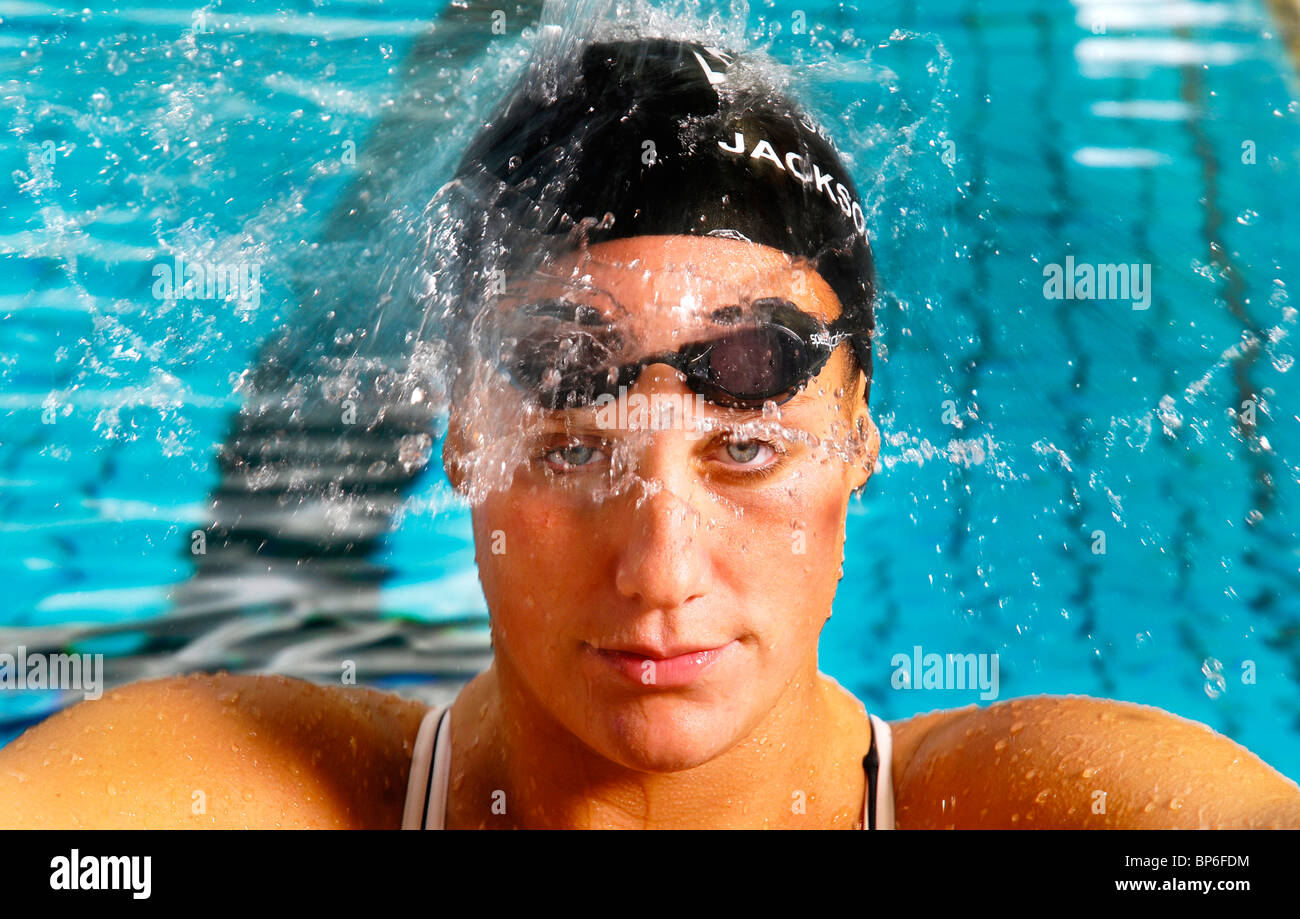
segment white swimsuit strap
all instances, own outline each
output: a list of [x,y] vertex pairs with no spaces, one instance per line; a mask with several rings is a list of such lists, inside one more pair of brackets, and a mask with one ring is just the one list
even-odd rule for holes
[[[889,724],[877,716],[873,714],[869,716],[873,727],[873,739],[875,743],[878,760],[876,806],[876,829],[895,830],[894,797],[892,774],[892,737]],[[863,827],[867,826],[867,815],[864,801]]]
[[450,771],[450,704],[431,708],[422,719],[415,742],[402,821],[402,829],[444,829],[447,793]]

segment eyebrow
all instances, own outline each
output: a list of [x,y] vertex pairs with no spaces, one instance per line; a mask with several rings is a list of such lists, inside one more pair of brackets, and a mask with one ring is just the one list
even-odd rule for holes
[[[539,420],[542,427],[559,426],[582,429],[578,433],[607,435],[610,430],[597,427],[588,429],[595,420],[595,416],[600,409],[593,405],[587,405],[543,410]],[[712,414],[719,422],[730,425],[744,425],[763,418],[761,409],[740,409],[706,402]],[[783,412],[790,411],[801,413],[816,406],[818,400],[809,387],[805,386],[794,396],[778,407]],[[790,426],[798,428],[803,420],[796,417],[789,420]],[[696,397],[692,394],[682,394],[683,399]],[[787,421],[783,417],[779,424],[785,425]],[[552,430],[544,433],[560,433]]]
[[543,318],[551,318],[588,326],[601,326],[610,324],[612,319],[595,306],[561,297],[542,297],[533,299],[524,294],[508,295],[509,299],[524,302],[513,311],[525,315]]
[[608,321],[606,315],[588,303],[581,303],[558,296],[548,296],[539,300],[535,300],[520,307],[520,312],[526,312],[530,316],[542,316],[575,322],[579,325],[606,325]]

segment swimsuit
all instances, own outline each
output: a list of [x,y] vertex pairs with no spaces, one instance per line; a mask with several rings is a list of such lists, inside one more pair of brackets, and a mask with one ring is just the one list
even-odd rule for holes
[[[401,829],[444,829],[451,758],[449,704],[430,709],[423,718],[416,738]],[[863,829],[894,829],[894,798],[892,782],[892,745],[889,724],[871,714],[872,733],[870,749],[862,761],[867,781],[867,792],[863,810]]]

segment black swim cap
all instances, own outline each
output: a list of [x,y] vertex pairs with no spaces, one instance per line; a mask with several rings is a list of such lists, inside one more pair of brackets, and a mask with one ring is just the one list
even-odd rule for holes
[[655,38],[585,44],[577,64],[563,65],[549,93],[525,77],[467,149],[456,171],[456,179],[475,186],[492,202],[484,206],[505,211],[512,232],[552,235],[576,232],[588,243],[644,235],[738,235],[793,255],[807,257],[836,294],[853,333],[853,348],[867,379],[865,395],[870,393],[874,271],[862,206],[851,178],[830,142],[795,102],[752,79],[735,79],[736,54],[697,43]]

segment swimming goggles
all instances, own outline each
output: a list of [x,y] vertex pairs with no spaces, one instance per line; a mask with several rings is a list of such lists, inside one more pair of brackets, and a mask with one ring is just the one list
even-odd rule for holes
[[513,323],[527,322],[529,329],[519,336],[498,339],[498,361],[513,384],[542,406],[553,410],[589,406],[605,396],[617,398],[621,387],[631,387],[646,366],[663,363],[683,373],[687,387],[710,402],[727,407],[749,410],[761,409],[766,402],[782,404],[798,393],[822,370],[838,344],[852,337],[842,317],[829,324],[782,298],[762,298],[743,307],[725,307],[710,315],[715,323],[734,326],[733,330],[674,350],[651,354],[627,363],[617,356],[627,353],[624,340],[594,308],[562,300],[547,300],[514,311]]

